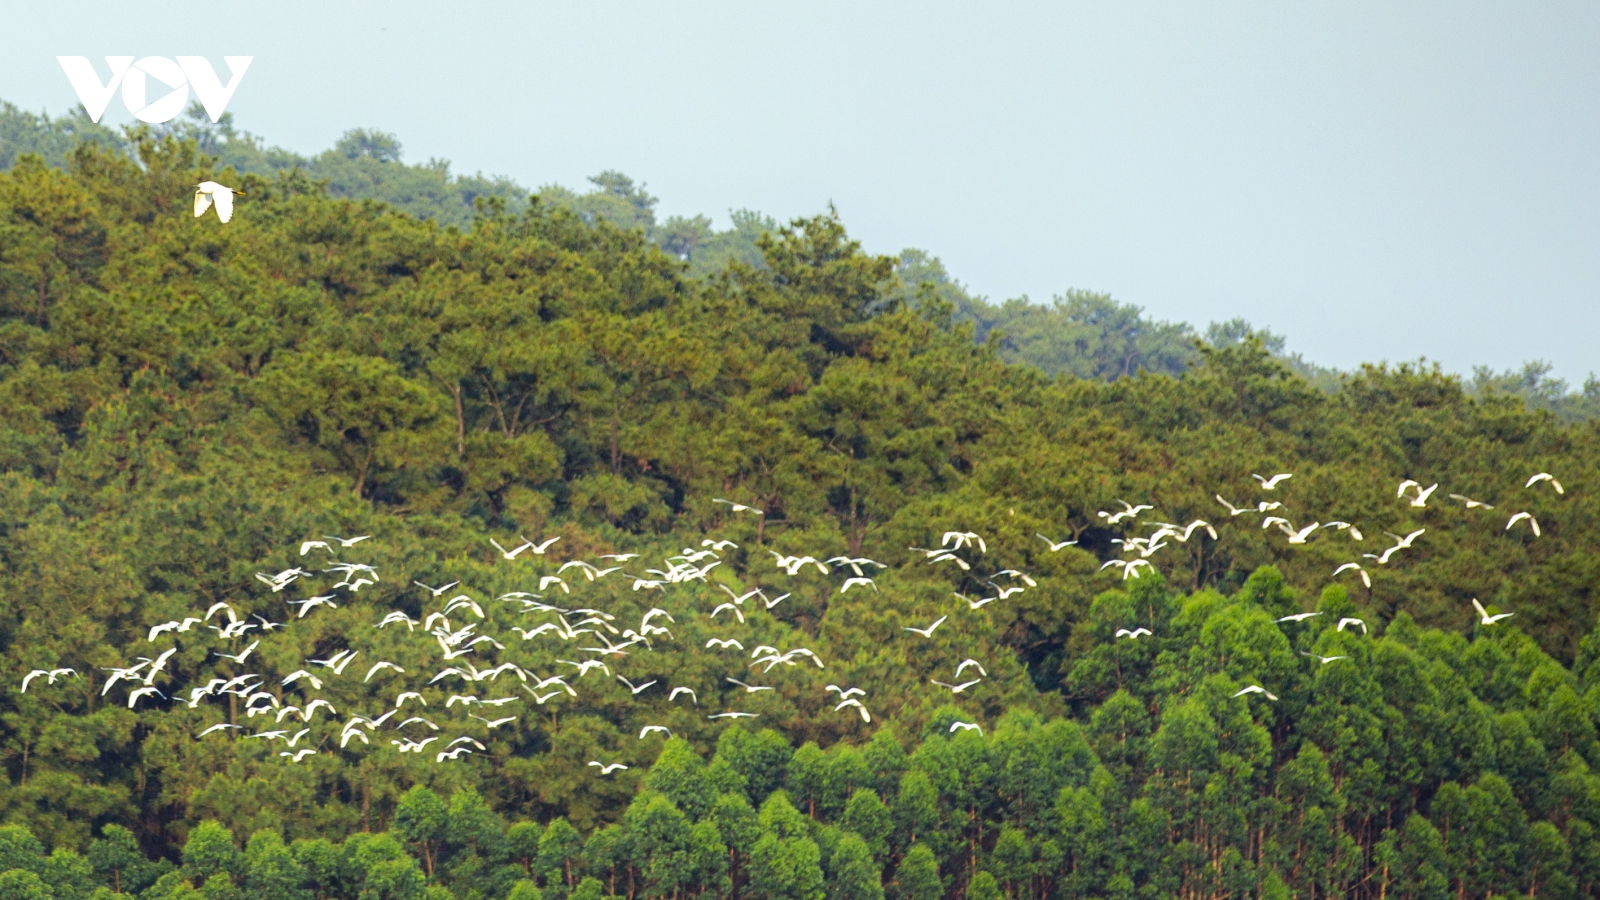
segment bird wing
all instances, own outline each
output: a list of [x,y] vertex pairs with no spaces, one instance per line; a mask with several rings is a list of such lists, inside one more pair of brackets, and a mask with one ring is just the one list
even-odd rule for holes
[[213,195],[218,217],[225,224],[231,220],[233,209],[233,192],[226,189],[218,189]]
[[194,217],[197,218],[202,216],[210,207],[212,203],[211,197],[201,190],[197,190],[195,194],[194,207]]
[[1478,598],[1472,598],[1471,603],[1481,617],[1486,620],[1488,618],[1488,614],[1485,609],[1477,599]]

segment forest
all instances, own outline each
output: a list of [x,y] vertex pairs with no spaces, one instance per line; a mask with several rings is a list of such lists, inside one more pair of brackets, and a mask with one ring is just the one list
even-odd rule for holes
[[[477,196],[464,223],[420,217],[379,199],[343,197],[303,168],[239,172],[191,135],[136,132],[12,159],[0,183],[0,643],[7,680],[0,702],[0,898],[560,898],[1585,897],[1600,893],[1600,689],[1595,500],[1600,423],[1420,365],[1374,365],[1328,378],[1298,369],[1271,337],[1234,323],[1181,337],[1169,366],[1109,355],[1084,370],[1017,358],[1003,328],[976,322],[931,256],[866,254],[835,214],[750,227],[755,253],[706,272],[643,225],[585,212],[570,195]],[[393,682],[366,669],[380,658],[424,677],[443,664],[426,631],[380,621],[428,617],[457,580],[490,643],[472,661],[552,676],[578,648],[513,627],[548,621],[502,600],[520,593],[631,623],[663,608],[671,627],[545,703],[508,676],[474,690],[520,698],[509,725],[476,726],[446,698],[467,687],[413,680],[428,718],[470,731],[481,750],[449,760],[387,738],[342,739],[338,719],[389,708]],[[272,707],[337,707],[302,724],[312,756],[297,760],[236,702],[191,702],[189,689],[239,674],[245,642],[193,629],[153,631],[220,605],[276,624],[248,667],[268,674]],[[300,546],[327,535],[372,535],[339,555],[380,577],[323,609],[266,574],[323,564],[332,552]],[[648,589],[559,567],[622,554],[629,575],[716,547],[716,567]],[[243,189],[231,224],[190,214],[194,184],[209,177]],[[141,702],[105,674],[166,649]],[[813,653],[773,671],[712,639]],[[1150,527],[1198,519],[1210,524],[1155,552]],[[1074,293],[1055,308],[1096,321],[1109,299]],[[305,660],[365,653],[341,678]],[[757,588],[768,592],[719,618],[712,607]],[[773,557],[848,561],[789,572]],[[853,710],[828,686],[861,688]],[[507,558],[524,537],[549,549]],[[846,587],[855,558],[871,584]]]

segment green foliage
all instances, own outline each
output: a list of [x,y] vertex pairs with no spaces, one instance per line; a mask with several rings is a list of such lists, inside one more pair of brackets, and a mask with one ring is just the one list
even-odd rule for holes
[[[1122,337],[1085,339],[1096,377],[1048,379],[950,325],[933,290],[900,298],[893,260],[867,255],[830,214],[753,235],[760,262],[694,278],[692,227],[672,255],[641,231],[655,209],[643,186],[607,175],[588,213],[552,202],[481,216],[470,233],[327,195],[299,176],[253,177],[230,226],[188,216],[186,186],[223,170],[196,156],[201,138],[137,133],[138,161],[79,145],[64,172],[27,159],[0,176],[0,647],[12,675],[62,666],[80,675],[0,693],[0,875],[12,893],[317,900],[540,897],[1105,896],[1593,896],[1600,881],[1600,677],[1594,544],[1600,432],[1425,369],[1372,367],[1319,391],[1256,336],[1206,348],[1171,374],[1131,371],[1167,352],[1150,330],[1092,297],[1061,304],[1062,328],[1105,324]],[[647,565],[713,535],[734,540],[704,584],[672,584],[673,631],[627,659],[627,676],[695,690],[677,701],[592,680],[484,736],[484,749],[451,764],[384,744],[340,746],[342,720],[393,705],[392,676],[330,678],[321,694],[341,712],[304,723],[317,755],[295,766],[262,742],[199,731],[246,716],[227,702],[188,704],[185,691],[238,670],[216,654],[232,644],[199,627],[174,636],[160,697],[133,706],[105,691],[106,669],[151,653],[150,627],[219,602],[277,623],[286,608],[254,575],[299,564],[298,541],[330,533],[377,535],[361,548],[383,579],[288,627],[252,662],[275,687],[304,660],[349,647],[422,673],[437,657],[402,627],[374,628],[388,610],[420,615],[415,579],[494,598],[599,553],[640,553]],[[768,610],[746,603],[745,643],[813,649],[823,662],[756,673],[748,655],[705,647],[732,627],[701,614],[726,594],[779,587],[790,596]],[[1160,569],[1129,580],[1101,566],[1144,528],[1106,522],[1118,499],[1158,506],[1146,519],[1214,522],[1151,558]],[[773,570],[772,554],[870,556],[877,591]],[[1292,546],[1252,514],[1229,516],[1212,495],[1243,503],[1274,498],[1295,521],[1358,521],[1367,538],[1328,529]],[[574,599],[635,621],[658,597],[616,579],[583,583],[568,569]],[[936,546],[950,529],[984,534],[981,576],[906,548]],[[520,639],[474,658],[558,672],[559,644]],[[1418,528],[1424,538],[1361,581],[1334,568]],[[545,557],[506,564],[487,542],[522,533],[562,538]],[[369,133],[343,147],[351,164],[391,167],[398,148]],[[999,568],[1029,573],[1034,585],[977,609],[951,595],[986,598]],[[532,620],[490,599],[480,626],[504,638]],[[988,674],[960,695],[934,684],[970,655]],[[836,707],[827,684],[861,686],[873,719]],[[1392,496],[1403,477],[1443,485],[1426,508]],[[1534,512],[1544,535],[1505,530],[1502,512]],[[1437,499],[1450,489],[1499,504],[1493,514]],[[760,714],[755,730],[707,717],[730,707]],[[446,716],[448,686],[425,686],[429,715]],[[780,688],[751,696],[724,680],[730,672]],[[1524,484],[1540,470],[1560,473],[1567,494]],[[1517,617],[1479,625],[1471,597]],[[1269,495],[1249,475],[1295,472]],[[673,738],[637,738],[643,724],[669,725]],[[907,635],[944,614],[949,621],[927,639]],[[1036,534],[1078,543],[1052,553]],[[762,509],[734,515],[716,497]]]

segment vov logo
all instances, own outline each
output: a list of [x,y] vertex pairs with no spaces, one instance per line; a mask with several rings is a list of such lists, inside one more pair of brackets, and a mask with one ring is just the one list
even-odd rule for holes
[[[81,56],[57,56],[58,60],[92,121],[98,123],[120,85],[124,104],[137,120],[154,124],[167,122],[178,116],[187,106],[191,87],[214,123],[219,120],[254,57],[250,56],[224,56],[230,75],[229,83],[224,87],[207,58],[199,56],[179,56],[175,60],[155,55],[136,60],[133,56],[105,56],[111,75],[109,82],[102,82],[89,58]],[[148,98],[151,79],[171,90],[154,101]]]

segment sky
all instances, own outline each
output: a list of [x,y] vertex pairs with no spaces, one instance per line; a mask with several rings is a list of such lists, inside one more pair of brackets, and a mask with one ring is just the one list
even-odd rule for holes
[[[55,55],[118,56],[206,55],[225,77],[224,54],[256,57],[228,108],[242,127],[286,148],[315,154],[358,125],[398,134],[410,163],[445,157],[457,171],[507,175],[526,185],[586,186],[585,177],[612,168],[645,182],[665,215],[706,213],[725,226],[729,209],[752,208],[784,220],[836,207],[852,234],[874,253],[918,246],[941,258],[957,280],[994,302],[1023,295],[1042,303],[1072,287],[1105,292],[1160,319],[1204,323],[1241,316],[1287,337],[1289,349],[1327,366],[1428,358],[1457,373],[1542,359],[1575,385],[1600,366],[1600,4],[1589,3],[1363,2],[848,3],[454,2],[113,3],[84,1],[12,7],[0,40],[0,98],[34,110],[64,111],[77,101]],[[116,98],[106,121],[132,121]]]

